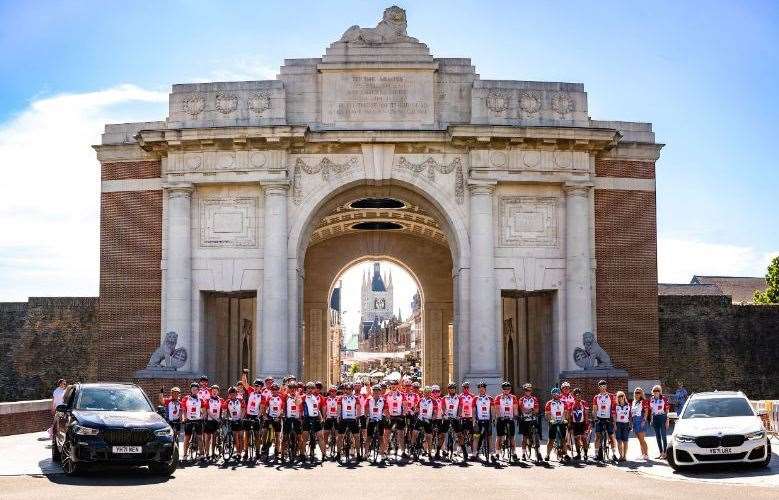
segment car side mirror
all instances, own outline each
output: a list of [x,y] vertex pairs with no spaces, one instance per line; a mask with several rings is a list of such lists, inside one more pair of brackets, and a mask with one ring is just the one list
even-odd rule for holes
[[669,412],[668,415],[669,420],[678,420],[679,418],[679,416],[677,412]]
[[68,405],[64,404],[59,404],[61,405],[57,405],[55,409],[56,412],[61,412],[63,413],[68,411]]

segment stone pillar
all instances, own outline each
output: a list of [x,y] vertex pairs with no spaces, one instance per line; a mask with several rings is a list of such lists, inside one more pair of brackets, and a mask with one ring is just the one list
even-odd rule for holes
[[475,181],[469,184],[470,198],[470,281],[469,308],[470,324],[469,341],[470,345],[469,370],[463,376],[473,382],[484,379],[493,390],[500,376],[500,369],[498,348],[500,337],[497,327],[496,310],[496,283],[494,267],[494,244],[493,193],[496,186],[495,182]]
[[262,319],[260,333],[257,337],[259,342],[257,349],[259,356],[257,374],[262,376],[269,375],[280,377],[289,373],[288,359],[289,341],[288,322],[289,306],[288,308],[287,211],[288,182],[263,183],[264,199],[263,255],[263,281],[261,297],[262,303]]
[[179,371],[193,371],[201,368],[195,357],[197,348],[194,344],[192,336],[192,299],[191,232],[191,199],[193,188],[192,184],[186,183],[168,184],[166,191],[168,199],[167,208],[167,234],[165,288],[165,321],[164,332],[175,331],[178,337],[177,346],[185,349],[187,353],[187,361]]
[[590,234],[592,225],[590,219],[590,196],[593,184],[586,182],[570,182],[563,185],[566,199],[566,233],[565,237],[566,263],[565,282],[566,286],[565,307],[566,328],[565,337],[565,358],[561,360],[560,369],[576,369],[573,357],[573,350],[582,345],[582,334],[586,331],[593,331],[592,308]]

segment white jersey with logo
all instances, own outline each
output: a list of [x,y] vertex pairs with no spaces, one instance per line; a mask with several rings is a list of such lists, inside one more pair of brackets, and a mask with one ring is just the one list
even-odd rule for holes
[[195,396],[190,395],[185,398],[184,403],[185,412],[187,420],[202,420],[202,403],[200,399]]
[[550,400],[546,408],[549,413],[551,421],[560,422],[564,420],[565,409],[566,407],[565,403],[561,400],[556,400],[552,399],[554,400]]
[[329,396],[325,398],[325,418],[338,418],[338,398]]
[[286,417],[291,418],[301,418],[301,406],[298,401],[297,397],[293,396],[287,397],[286,404]]
[[457,418],[458,414],[458,410],[460,402],[459,396],[455,395],[447,395],[443,398],[444,404],[444,414],[445,418]]
[[304,403],[307,411],[306,414],[307,417],[313,417],[315,418],[320,416],[320,403],[321,401],[319,396],[312,394],[307,394],[304,399]]
[[387,395],[386,398],[388,405],[390,416],[401,416],[402,412],[403,394],[398,391],[394,391]]
[[261,393],[257,392],[253,392],[247,397],[246,407],[246,411],[247,415],[254,416],[258,416],[260,412],[262,397]]
[[238,421],[242,419],[242,401],[238,399],[228,399],[226,404],[228,416],[229,419],[233,421]]
[[382,397],[374,398],[372,397],[368,399],[368,408],[369,418],[373,421],[378,421],[382,419],[384,410],[385,403],[385,399]]
[[616,415],[615,418],[616,422],[621,422],[625,423],[629,422],[630,418],[631,408],[629,404],[619,405],[618,403],[615,408]]
[[430,398],[423,397],[419,402],[419,418],[424,421],[430,421],[433,417],[434,405],[434,401]]
[[203,401],[207,400],[211,397],[211,393],[209,388],[202,388],[198,389],[197,394],[198,399],[202,400]]
[[341,398],[341,418],[351,420],[356,419],[357,415],[357,406],[358,400],[356,396],[349,394],[351,395],[346,395]]
[[489,420],[491,417],[491,406],[493,402],[491,396],[486,395],[476,397],[476,416],[478,420]]
[[171,422],[175,422],[180,420],[181,412],[181,402],[177,400],[170,400],[166,406],[166,410],[167,420]]
[[218,397],[211,397],[207,403],[207,416],[208,420],[219,420],[221,415],[222,399]]
[[473,410],[474,402],[475,398],[473,394],[467,393],[469,394],[461,394],[460,399],[460,416],[463,418],[473,418]]
[[498,407],[498,416],[503,419],[510,418],[514,418],[514,407],[516,400],[515,396],[510,394],[502,394],[497,396],[495,401]]
[[666,410],[666,401],[665,397],[654,397],[654,396],[650,398],[650,406],[652,415],[658,415],[665,414]]
[[596,406],[596,416],[599,418],[610,418],[612,414],[612,408],[611,408],[613,401],[612,396],[609,392],[604,394],[600,393],[594,397],[594,403]]
[[637,400],[637,399],[633,401],[631,409],[631,413],[632,417],[643,416],[644,408],[644,400]]
[[271,394],[267,400],[267,413],[269,417],[275,419],[281,416],[282,412],[283,399],[281,395],[275,395],[275,396]]

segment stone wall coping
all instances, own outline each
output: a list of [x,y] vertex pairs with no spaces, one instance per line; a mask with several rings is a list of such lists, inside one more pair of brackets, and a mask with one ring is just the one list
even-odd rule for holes
[[34,400],[10,402],[4,402],[0,403],[0,415],[7,415],[30,412],[50,410],[52,402],[52,399],[42,399],[40,400]]

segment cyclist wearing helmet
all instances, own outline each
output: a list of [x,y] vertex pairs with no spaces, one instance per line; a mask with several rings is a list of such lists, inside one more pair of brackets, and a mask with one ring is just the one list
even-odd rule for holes
[[[614,394],[608,392],[607,388],[607,384],[605,380],[600,380],[598,383],[599,392],[593,397],[592,406],[593,419],[595,422],[595,431],[597,435],[605,430],[607,434],[613,451],[617,449],[614,433],[614,418],[616,414],[616,399]],[[600,448],[601,444],[600,439],[596,439],[595,444],[597,460],[603,460],[603,454]]]
[[[263,409],[263,400],[261,392],[263,385],[263,381],[258,378],[254,380],[253,387],[246,398],[245,426],[245,430],[250,433],[254,433],[254,443],[260,444],[262,424],[261,417]],[[255,447],[259,450],[259,445]]]
[[386,454],[386,447],[387,445],[385,433],[385,428],[387,424],[386,416],[387,412],[386,398],[382,393],[382,387],[377,384],[372,387],[372,394],[367,400],[367,435],[369,439],[365,440],[364,445],[365,445],[364,456],[369,457],[371,442],[375,434],[379,437],[379,458],[381,461],[381,455]]
[[205,375],[201,375],[199,378],[198,389],[197,394],[198,398],[202,401],[207,401],[211,397],[211,393],[209,383],[209,378]]
[[560,400],[564,403],[570,408],[574,401],[574,396],[571,390],[571,384],[567,381],[563,381],[560,387],[561,391],[561,395]]
[[[450,382],[447,387],[447,394],[442,398],[443,408],[443,417],[441,430],[441,434],[444,435],[451,428],[452,433],[457,437],[457,444],[463,447],[462,439],[459,416],[460,404],[460,398],[456,391],[456,384]],[[453,459],[453,457],[448,458]]]
[[493,400],[487,392],[487,384],[481,381],[478,385],[478,394],[474,399],[474,408],[478,434],[474,434],[473,439],[473,451],[477,459],[483,442],[486,440],[487,446],[487,455],[483,458],[494,462],[498,459],[492,452],[491,434],[492,422],[492,411]]
[[575,460],[580,460],[582,451],[583,451],[585,461],[587,460],[589,443],[589,440],[585,434],[588,427],[589,416],[588,415],[588,408],[585,402],[581,397],[582,393],[581,389],[577,387],[573,391],[574,401],[570,409],[571,417],[571,428],[569,432],[573,434],[573,438],[576,452]]
[[190,441],[193,435],[197,441],[199,453],[203,453],[203,449],[202,423],[204,411],[204,403],[198,396],[199,388],[199,384],[193,381],[190,385],[190,393],[182,402],[182,419],[184,423],[184,430],[185,434],[184,441],[184,455],[183,459],[186,460]]
[[216,457],[215,448],[216,442],[214,435],[220,426],[222,415],[223,400],[220,396],[220,389],[218,385],[212,385],[210,389],[211,391],[211,396],[205,403],[205,407],[206,411],[204,417],[204,438],[205,450],[209,452],[209,456],[213,461]]
[[[337,394],[337,388],[334,386],[329,386],[327,395],[323,399],[323,411],[324,415],[323,434],[323,442],[328,446],[331,434],[336,432],[337,423],[339,415],[339,398]],[[323,450],[323,460],[327,460],[326,450]]]
[[164,417],[176,433],[180,432],[181,423],[182,403],[180,397],[180,391],[179,387],[173,387],[170,391],[170,396],[166,398],[162,397],[163,393],[161,389],[160,395],[162,398],[162,405],[164,408]]
[[[531,383],[525,383],[523,386],[523,395],[518,399],[519,413],[519,431],[522,435],[522,456],[524,460],[532,455],[530,439],[530,435],[534,428],[538,431],[537,418],[540,408],[540,404],[538,398],[533,393],[533,388]],[[541,460],[539,453],[537,460]]]
[[470,385],[468,381],[462,382],[462,392],[460,395],[460,424],[461,434],[460,439],[464,460],[467,461],[468,459],[467,447],[471,447],[472,452],[476,449],[474,445],[476,440],[474,432],[474,424],[473,420],[476,401],[476,397],[470,392]]
[[234,439],[236,455],[236,460],[240,460],[240,457],[244,454],[245,448],[245,432],[243,426],[243,420],[245,412],[245,405],[243,401],[237,397],[238,393],[236,387],[230,387],[227,394],[227,398],[223,403],[223,410],[226,414],[227,420]]
[[431,461],[433,456],[430,446],[433,430],[433,424],[432,424],[436,402],[431,398],[431,387],[426,386],[420,399],[418,405],[418,414],[415,422],[412,440],[416,443],[420,432],[424,433],[424,447]]
[[284,416],[283,429],[282,456],[286,456],[286,451],[293,431],[297,437],[297,449],[301,460],[304,456],[303,449],[304,440],[303,440],[301,419],[303,414],[303,409],[304,403],[302,395],[298,393],[298,385],[294,379],[288,381],[287,387],[288,387],[287,393],[284,399]]
[[[356,452],[357,456],[361,455],[362,451],[358,449],[360,429],[357,418],[361,411],[359,398],[353,392],[353,387],[350,383],[343,386],[343,395],[339,397],[340,418],[337,429],[337,455],[340,459],[343,444],[344,436],[347,430],[352,433],[352,440],[353,444],[350,449],[349,453]],[[351,457],[347,456],[347,462]]]
[[[282,420],[285,405],[284,396],[280,394],[279,387],[274,381],[270,388],[271,392],[266,401],[264,407],[264,428],[266,433],[273,429],[274,433],[274,459],[279,459],[280,443]],[[269,449],[266,449],[262,452],[267,456]],[[264,434],[263,442],[267,439]]]
[[511,460],[516,462],[515,429],[514,419],[518,413],[518,401],[515,395],[511,393],[511,383],[505,380],[501,385],[501,393],[494,400],[494,404],[497,409],[497,422],[496,427],[497,433],[495,447],[496,452],[501,449],[504,439],[508,439],[511,451]]
[[[431,385],[431,398],[434,402],[432,423],[433,433],[437,432],[442,436],[444,432],[443,427],[444,429],[443,418],[444,402],[439,385]],[[442,444],[442,439],[437,439],[435,459],[440,459],[440,448]]]
[[570,419],[567,405],[561,399],[561,392],[559,388],[555,387],[551,389],[552,399],[547,402],[545,406],[545,415],[549,423],[549,438],[547,444],[546,462],[550,460],[550,453],[558,436],[562,443],[562,456],[557,457],[560,462],[564,462],[571,459],[567,454],[567,443],[566,439],[567,423]]
[[[322,416],[324,405],[324,399],[317,391],[317,387],[315,383],[308,382],[305,386],[306,393],[304,397],[303,411],[304,415],[302,436],[304,445],[308,443],[315,447],[318,443],[323,460],[326,456],[326,448],[324,439],[321,432],[322,428]],[[304,455],[304,462],[308,458]],[[311,449],[312,456],[315,450]]]

